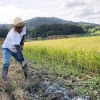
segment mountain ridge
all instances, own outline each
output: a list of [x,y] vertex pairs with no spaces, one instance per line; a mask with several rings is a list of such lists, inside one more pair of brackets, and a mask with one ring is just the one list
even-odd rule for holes
[[80,21],[82,22],[77,22],[66,20],[60,18],[54,17],[34,17],[36,18],[29,19],[24,22],[28,22],[27,28],[28,27],[35,27],[39,26],[43,24],[56,24],[54,23],[67,24],[78,25],[83,24],[87,24],[100,25],[98,24],[85,22]]
[[[80,21],[82,22],[77,22],[66,20],[60,18],[54,17],[34,17],[36,18],[32,18],[24,21],[28,23],[26,26],[27,27],[34,27],[34,28],[39,26],[43,24],[56,24],[54,23],[58,24],[56,23],[65,24],[70,24],[74,25],[87,24],[92,24],[97,26],[98,25],[100,24],[91,23],[85,22]],[[13,24],[0,24],[0,28],[6,28],[12,25]]]

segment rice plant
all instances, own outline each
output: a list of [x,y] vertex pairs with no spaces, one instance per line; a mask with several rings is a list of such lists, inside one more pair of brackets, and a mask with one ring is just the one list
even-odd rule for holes
[[[58,72],[61,72],[60,70],[62,70],[62,72],[69,66],[74,66],[70,68],[74,69],[77,68],[79,73],[81,72],[86,74],[90,72],[93,73],[99,74],[100,68],[100,62],[99,64],[100,58],[100,36],[95,36],[97,37],[91,37],[75,38],[64,39],[52,40],[37,41],[31,42],[26,42],[25,45],[24,52],[25,56],[32,60],[47,62],[59,64],[61,65]],[[54,68],[57,66],[53,65]],[[76,73],[75,71],[74,74]],[[64,67],[62,66],[64,65]],[[63,67],[63,70],[62,68]]]

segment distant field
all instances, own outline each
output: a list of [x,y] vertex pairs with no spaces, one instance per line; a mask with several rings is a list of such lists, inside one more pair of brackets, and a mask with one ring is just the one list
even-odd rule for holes
[[63,70],[69,66],[73,66],[75,68],[83,70],[85,73],[88,72],[99,73],[100,65],[100,36],[95,36],[97,37],[91,37],[75,38],[66,39],[50,40],[41,41],[27,42],[25,44],[25,49],[24,47],[25,53],[25,55],[26,57],[32,59],[30,60],[34,60],[34,58],[39,58],[39,59],[51,62],[54,62],[59,63],[65,66]]

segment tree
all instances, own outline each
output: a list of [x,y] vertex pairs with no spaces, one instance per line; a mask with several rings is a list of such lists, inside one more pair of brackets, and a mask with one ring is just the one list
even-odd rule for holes
[[9,29],[0,29],[0,38],[6,38],[7,35],[9,31]]
[[83,33],[83,28],[80,26],[75,25],[63,24],[43,24],[45,25],[41,25],[41,26],[36,28],[33,30],[32,31],[32,37],[34,37],[34,33],[36,37],[42,36],[40,37],[46,38],[47,36],[54,35],[64,35],[75,34],[79,34]]

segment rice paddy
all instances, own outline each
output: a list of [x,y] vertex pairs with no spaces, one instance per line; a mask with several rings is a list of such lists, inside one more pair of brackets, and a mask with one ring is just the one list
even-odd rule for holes
[[[99,64],[100,58],[100,36],[95,36],[97,37],[91,37],[75,38],[63,39],[51,40],[37,41],[31,42],[27,42],[25,43],[24,52],[26,57],[32,60],[39,60],[44,62],[48,62],[52,64],[52,68],[57,70],[58,73],[62,73],[62,75],[63,75],[68,72],[69,72],[69,70],[73,73],[81,73],[81,72],[86,74],[89,73],[95,73],[96,75],[100,73],[100,62]],[[71,69],[68,68],[70,67]]]

